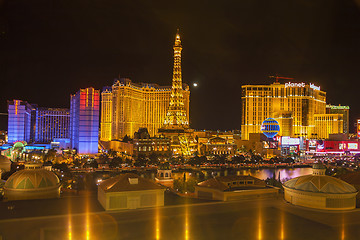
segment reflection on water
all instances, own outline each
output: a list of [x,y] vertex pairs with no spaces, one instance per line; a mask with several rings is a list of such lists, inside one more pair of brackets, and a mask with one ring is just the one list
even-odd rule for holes
[[160,239],[160,220],[159,211],[160,211],[158,207],[157,206],[156,211],[155,215],[156,213],[155,228],[155,239],[158,240]]
[[262,238],[262,211],[261,206],[259,206],[258,211],[258,240],[261,240]]
[[285,239],[284,228],[284,221],[285,223],[284,218],[284,213],[285,212],[281,211],[280,227],[280,239],[283,240]]
[[341,240],[345,240],[345,228],[344,215],[342,215],[342,219],[341,230]]
[[188,240],[189,238],[189,224],[188,220],[189,222],[188,217],[189,219],[188,212],[188,205],[186,205],[185,208],[185,240]]

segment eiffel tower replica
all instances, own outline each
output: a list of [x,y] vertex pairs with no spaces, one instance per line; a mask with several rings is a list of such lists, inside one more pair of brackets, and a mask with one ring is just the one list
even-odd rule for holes
[[178,30],[175,39],[175,43],[173,47],[174,53],[174,62],[172,84],[172,89],[170,98],[170,102],[164,122],[163,126],[158,131],[159,134],[161,134],[170,139],[171,147],[174,155],[179,156],[191,156],[196,149],[196,145],[193,136],[194,129],[190,129],[186,111],[184,104],[183,91],[182,81],[181,60],[181,55],[182,47],[180,38],[179,29]]

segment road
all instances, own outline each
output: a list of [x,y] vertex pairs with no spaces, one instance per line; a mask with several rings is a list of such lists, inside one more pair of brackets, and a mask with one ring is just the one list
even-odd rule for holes
[[[4,240],[17,239],[37,240],[92,239],[104,239],[108,240],[115,239],[169,239],[173,240],[182,239],[204,239],[208,240],[215,239],[300,239],[348,239],[359,239],[360,233],[360,210],[338,212],[320,211],[292,206],[280,198],[273,200],[263,200],[236,202],[214,202],[195,204],[188,204],[156,208],[110,212],[87,213],[40,217],[0,220],[0,234]],[[67,210],[71,213],[71,204]]]

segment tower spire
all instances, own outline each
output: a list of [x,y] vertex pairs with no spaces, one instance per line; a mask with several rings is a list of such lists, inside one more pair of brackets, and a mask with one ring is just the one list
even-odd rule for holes
[[187,118],[187,116],[184,104],[182,84],[181,60],[181,54],[182,48],[180,36],[178,28],[177,33],[175,37],[175,42],[173,47],[174,53],[174,64],[173,68],[172,89],[170,99],[170,104],[165,119],[164,124],[164,128],[179,129],[189,128],[189,124]]

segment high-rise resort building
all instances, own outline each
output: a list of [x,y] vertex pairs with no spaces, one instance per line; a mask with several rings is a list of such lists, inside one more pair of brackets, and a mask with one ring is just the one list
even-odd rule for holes
[[193,138],[194,132],[189,126],[188,112],[185,107],[186,103],[184,102],[182,82],[181,55],[182,48],[179,29],[175,37],[175,42],[173,47],[174,53],[173,75],[170,99],[169,105],[163,125],[158,131],[160,133],[169,138],[170,138],[171,149],[172,149],[174,155],[191,156],[196,149],[196,145]]
[[80,89],[75,95],[71,95],[70,104],[70,139],[72,148],[76,148],[79,154],[98,154],[99,123],[99,101],[100,95],[99,90],[95,90],[94,88],[87,88],[85,89]]
[[28,143],[50,143],[56,139],[69,139],[70,135],[69,131],[70,127],[70,116],[69,109],[59,108],[49,108],[39,107],[35,104],[29,104],[28,102],[19,100],[15,100],[11,101],[8,101],[8,143],[13,143],[19,141],[25,141]]
[[111,141],[112,137],[112,119],[113,115],[112,104],[112,97],[113,99],[112,92],[112,88],[110,87],[104,87],[101,93],[101,108],[100,135],[100,140],[103,141]]
[[42,143],[49,143],[56,139],[69,139],[70,137],[69,131],[70,127],[70,113],[69,109],[59,108],[45,108],[41,107],[36,109],[35,118],[35,142]]
[[[126,135],[132,138],[135,132],[139,130],[139,128],[147,128],[151,137],[155,136],[158,132],[158,129],[163,125],[170,102],[171,90],[171,86],[160,86],[156,84],[142,83],[137,84],[126,78],[115,79],[113,86],[111,87],[105,87],[101,94],[101,103],[102,107],[101,114],[101,141],[121,140]],[[188,85],[183,84],[183,100],[188,121],[190,91]]]
[[28,103],[29,102],[18,100],[8,101],[8,143],[13,143],[18,141],[22,141],[31,142],[31,135],[32,131],[31,126],[31,115],[33,110],[33,106]]
[[343,116],[343,132],[347,134],[349,133],[349,112],[350,108],[349,106],[333,105],[329,105],[331,104],[327,105],[326,106],[326,113],[329,114],[342,114]]
[[277,81],[268,85],[246,85],[242,86],[242,116],[241,127],[243,140],[249,140],[249,133],[260,133],[263,121],[268,118],[274,118],[279,122],[280,128],[279,136],[302,137],[309,139],[326,139],[331,134],[344,133],[343,122],[343,114],[326,114],[326,92],[322,91],[320,87],[311,83],[295,82],[280,83]]

